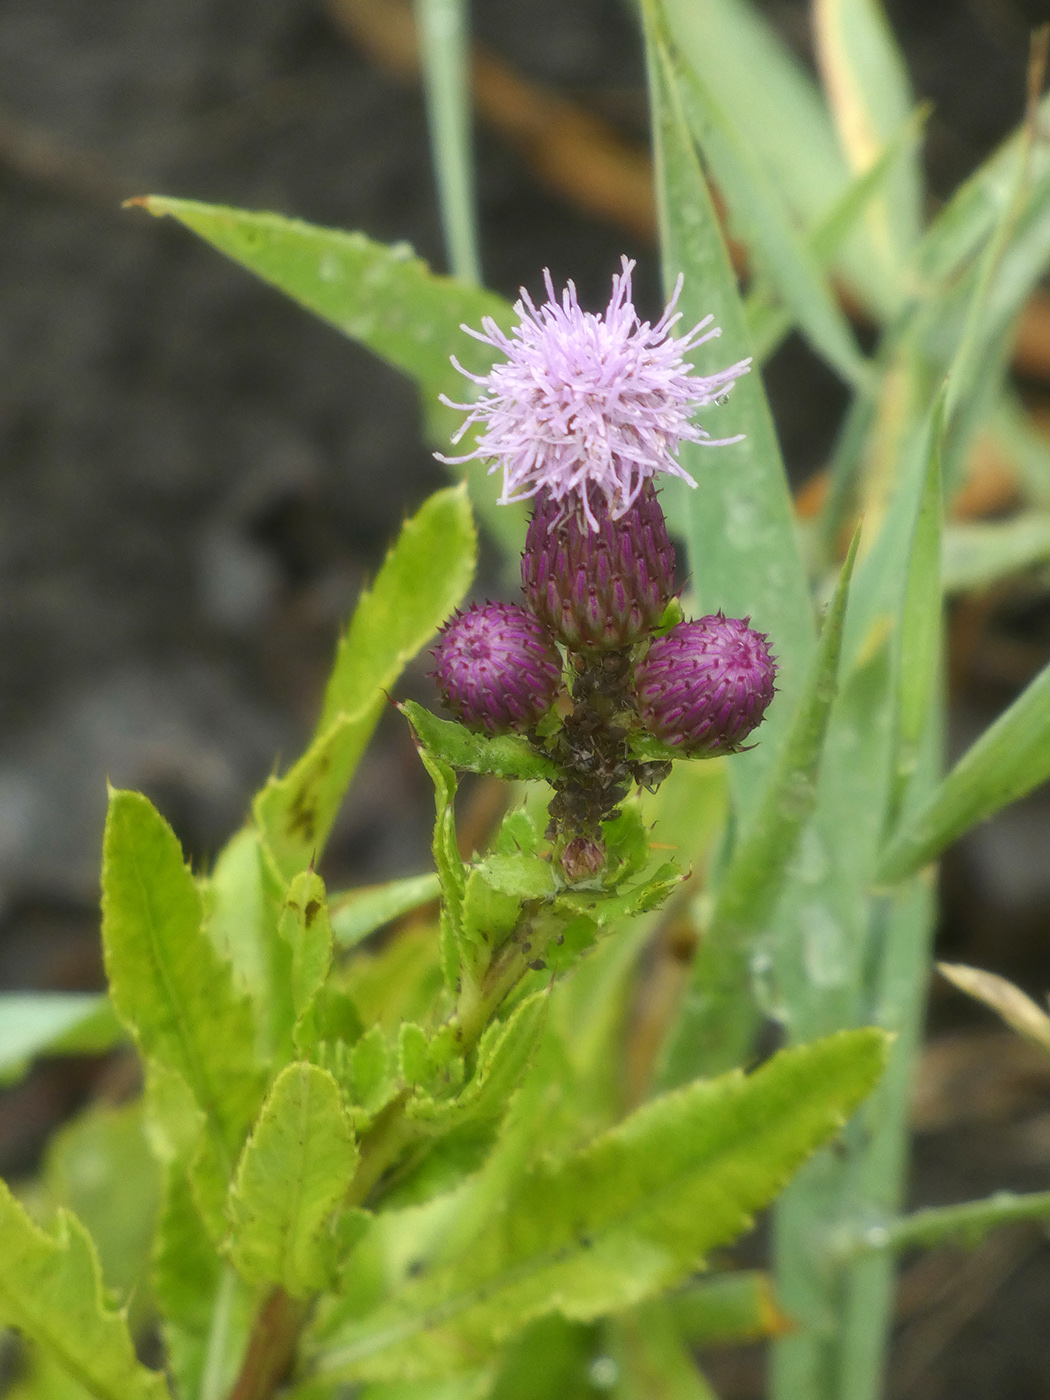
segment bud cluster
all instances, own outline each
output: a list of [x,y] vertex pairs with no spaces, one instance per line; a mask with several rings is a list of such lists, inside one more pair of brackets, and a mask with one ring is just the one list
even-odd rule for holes
[[538,310],[523,292],[521,324],[509,338],[488,321],[476,337],[505,352],[509,359],[475,381],[487,394],[468,407],[468,422],[488,425],[473,456],[487,456],[505,471],[504,499],[534,499],[521,568],[524,605],[476,604],[445,625],[435,649],[434,675],[447,707],[468,726],[491,733],[517,731],[555,762],[560,773],[550,811],[555,856],[570,883],[599,875],[605,863],[600,824],[612,817],[633,784],[654,788],[671,765],[632,757],[632,739],[647,732],[684,757],[711,757],[737,752],[761,721],[773,696],[776,666],[765,635],[719,612],[695,621],[673,622],[675,556],[652,477],[666,471],[696,485],[675,460],[680,441],[720,445],[690,420],[693,409],[717,401],[750,364],[745,360],[706,379],[693,373],[682,354],[718,334],[702,324],[675,340],[674,299],[657,326],[640,323],[630,299],[630,265],[626,260],[604,318],[580,310],[571,282],[559,304],[548,276],[549,301]]

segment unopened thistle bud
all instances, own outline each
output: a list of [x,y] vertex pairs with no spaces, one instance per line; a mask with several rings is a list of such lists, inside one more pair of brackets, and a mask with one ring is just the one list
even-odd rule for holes
[[651,482],[646,480],[632,506],[616,519],[602,497],[593,503],[597,529],[591,529],[581,506],[568,497],[560,502],[545,492],[538,496],[522,559],[522,581],[526,598],[535,615],[572,651],[614,650],[628,647],[656,629],[674,592],[674,552],[667,535],[663,513]]
[[465,613],[458,612],[443,629],[432,653],[436,662],[432,675],[448,708],[468,726],[494,733],[531,728],[550,707],[561,685],[562,663],[555,644],[534,616],[518,605],[489,603],[482,607],[471,605]]
[[635,696],[640,717],[647,729],[668,744],[679,748],[684,755],[712,757],[737,751],[762,720],[774,693],[775,662],[770,652],[766,635],[749,628],[747,620],[727,618],[720,613],[680,624],[653,642],[635,672]]

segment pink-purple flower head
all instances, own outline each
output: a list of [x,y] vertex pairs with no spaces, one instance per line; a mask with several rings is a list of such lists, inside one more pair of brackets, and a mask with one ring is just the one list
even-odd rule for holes
[[458,443],[473,424],[484,424],[472,452],[447,462],[489,459],[504,472],[502,504],[529,498],[543,490],[557,502],[575,494],[591,529],[599,528],[589,497],[594,488],[604,493],[611,518],[618,519],[628,511],[646,482],[661,471],[697,485],[676,459],[683,440],[715,447],[738,441],[740,436],[716,439],[691,419],[696,411],[721,397],[751,365],[747,359],[709,376],[696,374],[684,356],[720,333],[708,316],[682,337],[670,334],[682,315],[675,310],[683,279],[656,325],[640,321],[631,299],[633,262],[624,256],[605,315],[582,311],[571,280],[559,302],[548,270],[543,273],[549,300],[537,309],[524,288],[515,310],[521,320],[508,337],[490,317],[483,320],[483,332],[464,326],[463,330],[508,357],[485,375],[473,375],[452,358],[457,368],[483,391],[473,405],[441,401],[468,414],[454,441]]

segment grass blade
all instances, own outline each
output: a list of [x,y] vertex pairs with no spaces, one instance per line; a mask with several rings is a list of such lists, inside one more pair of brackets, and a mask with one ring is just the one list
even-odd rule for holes
[[428,109],[432,151],[449,265],[454,275],[466,283],[481,284],[471,142],[471,106],[469,68],[469,16],[465,0],[414,0]]
[[[735,758],[730,776],[735,799],[745,820],[755,806],[798,699],[815,642],[815,628],[801,556],[796,542],[790,495],[770,412],[759,375],[754,371],[740,379],[711,429],[724,437],[747,430],[743,442],[710,451],[684,444],[680,460],[699,482],[699,490],[665,489],[664,500],[672,530],[687,538],[694,583],[702,610],[751,617],[754,626],[769,633],[780,665],[778,680],[781,692],[764,726],[762,743],[751,753]],[[745,319],[732,268],[706,184],[675,91],[673,75],[653,4],[645,5],[651,73],[658,198],[666,281],[672,286],[680,270],[686,275],[680,306],[689,325],[711,312],[724,335],[696,352],[701,372],[749,354]]]
[[823,745],[836,686],[846,607],[859,539],[858,533],[845,560],[808,678],[776,766],[745,837],[738,844],[720,886],[711,921],[694,964],[687,998],[665,1058],[663,1079],[666,1084],[680,1083],[697,1075],[715,1072],[747,1058],[761,1015],[750,989],[749,965],[756,940],[765,929],[780,896],[799,836],[814,808]]
[[[857,174],[869,168],[911,113],[914,104],[904,63],[878,0],[816,0],[813,10],[818,59],[840,139],[852,170]],[[902,156],[883,196],[874,203],[868,223],[876,251],[890,274],[898,274],[921,232],[923,194],[919,162],[912,156]]]
[[889,885],[905,878],[938,857],[949,844],[1008,804],[1019,799],[1050,777],[1050,666],[1046,667],[987,731],[975,743],[893,839],[884,854],[878,870],[878,881]]

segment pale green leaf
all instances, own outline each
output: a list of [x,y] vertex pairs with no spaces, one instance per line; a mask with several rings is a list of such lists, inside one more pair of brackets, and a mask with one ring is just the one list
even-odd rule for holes
[[755,1340],[791,1330],[792,1322],[778,1308],[768,1273],[751,1270],[738,1270],[706,1277],[669,1296],[666,1303],[682,1333],[691,1346],[701,1348]]
[[833,367],[848,384],[863,384],[869,373],[844,314],[815,258],[793,226],[785,203],[754,149],[738,136],[726,114],[699,73],[674,54],[673,76],[691,131],[729,207],[734,228],[747,243],[763,272],[770,278],[811,347]]
[[129,1323],[136,1332],[152,1310],[148,1284],[149,1259],[160,1192],[159,1170],[143,1129],[142,1104],[140,1100],[117,1107],[101,1104],[90,1107],[53,1135],[47,1147],[42,1176],[49,1204],[72,1211],[89,1232],[98,1252],[104,1282],[129,1310]]
[[440,892],[440,883],[436,872],[392,881],[382,885],[364,887],[332,896],[329,903],[329,914],[333,937],[341,947],[352,947],[386,925],[415,910],[436,900]]
[[0,1085],[12,1082],[24,1073],[32,1059],[41,1054],[96,1054],[109,1049],[122,1038],[122,1029],[104,995],[88,993],[52,993],[0,992]]
[[660,1300],[652,1300],[609,1319],[605,1329],[606,1344],[616,1369],[616,1383],[612,1389],[613,1400],[718,1400],[697,1368],[694,1356],[685,1341],[672,1311]]
[[279,932],[291,948],[291,993],[293,1010],[300,1023],[325,983],[331,966],[333,937],[328,915],[325,886],[314,870],[300,872],[289,885],[279,924]]
[[76,1217],[65,1211],[60,1213],[53,1234],[36,1227],[2,1181],[0,1184],[0,1322],[16,1328],[48,1354],[63,1370],[97,1400],[161,1400],[169,1394],[163,1376],[142,1366],[137,1359],[124,1315],[109,1308],[104,1301],[100,1266],[91,1238]]
[[[903,58],[878,0],[817,0],[813,13],[818,60],[841,144],[854,174],[869,169],[915,106]],[[910,152],[901,157],[883,195],[875,201],[867,219],[873,248],[889,275],[898,274],[922,229],[923,197],[920,162]]]
[[881,859],[878,875],[880,882],[895,883],[922,868],[965,832],[1050,778],[1050,665],[1042,670],[1007,710],[982,735],[895,835]]
[[908,567],[900,626],[899,688],[895,768],[895,791],[890,804],[896,808],[919,763],[920,748],[936,696],[941,657],[941,623],[943,600],[941,557],[943,521],[943,499],[941,453],[944,434],[944,400],[942,395],[935,406],[930,431],[930,454]]
[[261,1079],[255,1059],[256,1031],[248,1002],[234,992],[229,965],[220,959],[202,926],[201,897],[172,830],[143,795],[115,790],[111,792],[104,842],[103,873],[103,947],[114,1008],[135,1037],[143,1055],[169,1068],[184,1080],[203,1115],[210,1152],[220,1171],[229,1176],[261,1094]]
[[[918,251],[917,268],[924,281],[949,285],[990,236],[1016,195],[1018,160],[1027,137],[1023,126],[1013,132],[985,162],[956,191],[932,222]],[[1050,142],[1036,141],[1031,146],[1028,157],[1028,180],[1037,185],[1050,171]],[[1050,116],[1050,95],[1046,95],[1038,106],[1035,119],[1037,128],[1042,129]]]
[[477,1360],[532,1319],[554,1310],[581,1322],[653,1297],[695,1270],[707,1251],[739,1235],[815,1147],[831,1136],[876,1082],[883,1066],[885,1039],[878,1031],[847,1032],[776,1056],[748,1078],[737,1072],[714,1081],[696,1083],[649,1103],[582,1151],[560,1162],[541,1161],[515,1184],[503,1209],[459,1259],[406,1286],[387,1304],[341,1330],[316,1363],[320,1374],[380,1379],[444,1374]]
[[859,540],[855,535],[826,618],[816,656],[781,753],[748,830],[737,847],[718,887],[714,910],[691,972],[688,993],[677,1025],[665,1053],[662,1075],[665,1084],[680,1083],[694,1075],[740,1062],[746,1055],[760,1017],[749,986],[749,965],[757,936],[763,932],[784,886],[799,836],[814,809],[824,741],[836,689],[845,613]]
[[305,1298],[331,1284],[334,1237],[329,1228],[333,1214],[345,1195],[359,1157],[335,1079],[320,1067],[303,1062],[286,1066],[273,1085],[242,1156],[230,1197],[231,1258],[247,1283],[278,1285],[294,1298]]
[[471,122],[469,10],[465,0],[415,0],[429,121],[433,164],[436,175],[448,261],[455,275],[468,284],[481,283],[471,144]]
[[[708,449],[683,443],[679,460],[699,484],[693,492],[673,481],[661,496],[672,530],[687,538],[691,572],[701,611],[751,617],[753,626],[769,634],[779,663],[779,694],[768,715],[758,748],[735,759],[729,774],[734,797],[745,823],[750,818],[799,696],[815,641],[813,614],[801,557],[797,546],[791,500],[769,408],[758,373],[754,370],[735,383],[726,404],[706,413],[702,425],[717,438],[747,435],[735,445]],[[649,20],[648,29],[657,183],[666,283],[672,287],[680,270],[686,277],[679,305],[685,324],[692,325],[711,313],[723,336],[699,348],[692,357],[700,372],[709,374],[750,354],[743,308],[713,205],[667,70],[667,58]]]
[[[497,295],[452,278],[435,275],[407,244],[382,245],[359,233],[318,227],[270,213],[246,211],[154,195],[134,202],[157,216],[171,215],[228,256],[412,378],[418,387],[427,435],[434,446],[446,451],[465,414],[440,402],[442,394],[457,403],[471,397],[471,384],[451,365],[452,354],[471,373],[486,374],[497,353],[462,331],[463,323],[479,329],[484,317],[491,317],[507,332],[516,320],[510,305]],[[470,472],[471,494],[488,527],[513,559],[524,542],[525,518],[522,506],[496,506],[498,482],[480,469]]]
[[319,857],[345,792],[393,686],[406,663],[418,653],[465,594],[474,572],[477,539],[465,488],[457,487],[436,492],[404,526],[371,588],[362,595],[347,632],[340,642],[315,736],[306,753],[283,778],[270,780],[253,805],[256,821],[283,877],[288,880]]
[[492,316],[507,330],[514,319],[508,304],[492,293],[431,272],[406,244],[383,245],[359,233],[319,227],[271,213],[255,212],[160,196],[148,196],[137,202],[155,216],[171,215],[225,254],[409,375],[417,382],[434,442],[445,447],[462,417],[439,404],[440,394],[461,400],[468,391],[464,380],[448,362],[451,352],[471,371],[485,373],[492,364],[493,352],[459,331],[463,322],[479,327],[483,316]]
[[1002,521],[971,521],[950,523],[945,527],[943,575],[945,592],[950,594],[987,588],[1012,574],[1050,562],[1050,513],[1030,511]]
[[250,1328],[255,1295],[229,1265],[224,1266],[212,1243],[197,1208],[187,1176],[180,1166],[168,1167],[154,1253],[153,1286],[161,1312],[161,1329],[169,1366],[181,1400],[220,1400],[232,1386]]
[[205,927],[221,957],[231,963],[235,988],[251,997],[259,1032],[261,1054],[268,1059],[287,1038],[292,1018],[289,991],[289,947],[278,935],[277,925],[284,894],[282,883],[271,869],[264,853],[259,832],[251,825],[238,831],[222,850],[209,877],[200,882],[205,912]]

